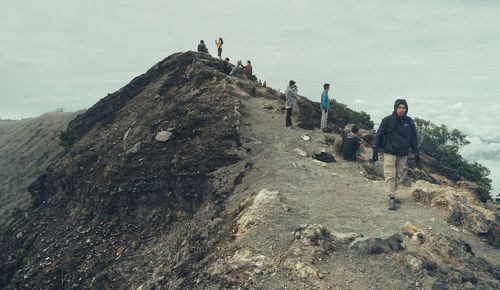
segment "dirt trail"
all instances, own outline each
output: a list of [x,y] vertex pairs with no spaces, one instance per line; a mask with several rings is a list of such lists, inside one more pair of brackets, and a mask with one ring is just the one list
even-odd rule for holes
[[[262,108],[264,103],[279,109],[282,104],[278,101],[255,97],[242,100],[242,125],[241,132],[243,137],[248,137],[251,141],[243,146],[252,149],[251,161],[259,166],[248,172],[239,188],[240,191],[249,190],[257,191],[264,189],[279,192],[281,206],[277,206],[268,211],[266,220],[256,226],[255,233],[259,234],[248,241],[251,245],[260,237],[272,237],[284,246],[290,238],[290,232],[302,224],[322,224],[341,232],[356,232],[368,236],[381,236],[397,233],[405,222],[409,221],[425,231],[441,233],[466,240],[478,256],[486,258],[494,263],[500,263],[500,253],[471,234],[456,231],[446,223],[446,215],[438,210],[426,207],[412,200],[409,194],[419,185],[414,183],[410,188],[405,188],[400,196],[402,203],[397,211],[388,211],[383,181],[372,181],[363,176],[363,169],[360,163],[348,162],[337,156],[337,162],[323,166],[310,157],[312,153],[318,153],[323,149],[332,153],[334,148],[323,143],[323,133],[317,130],[305,130],[300,128],[288,129],[284,127],[284,116],[281,111]],[[299,148],[308,152],[308,157],[299,156],[294,149]],[[308,135],[312,140],[304,141],[301,135]]]

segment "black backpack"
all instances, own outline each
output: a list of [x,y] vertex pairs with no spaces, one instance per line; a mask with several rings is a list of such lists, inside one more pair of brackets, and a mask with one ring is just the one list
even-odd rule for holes
[[335,157],[331,154],[326,152],[322,152],[319,154],[313,154],[312,157],[313,158],[320,161],[327,163],[329,163],[336,162],[336,161]]

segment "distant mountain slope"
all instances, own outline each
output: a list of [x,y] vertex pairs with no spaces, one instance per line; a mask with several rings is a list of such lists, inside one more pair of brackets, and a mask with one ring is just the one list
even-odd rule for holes
[[61,152],[62,148],[59,144],[59,140],[58,136],[61,131],[66,129],[67,125],[77,114],[73,112],[53,112],[44,114],[39,117],[20,120],[0,120],[0,224],[5,222],[14,208],[26,206],[30,199],[27,189],[28,185],[38,177],[57,154]]

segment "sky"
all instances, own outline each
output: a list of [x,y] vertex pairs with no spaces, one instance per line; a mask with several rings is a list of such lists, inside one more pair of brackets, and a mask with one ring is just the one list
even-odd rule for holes
[[376,123],[391,111],[396,97],[405,97],[409,103],[409,114],[467,132],[471,144],[462,150],[465,158],[483,163],[491,169],[496,193],[500,192],[500,132],[496,126],[500,121],[500,17],[500,0],[363,0],[353,1],[319,0],[300,1],[228,0],[197,1],[149,0],[140,1],[119,0],[76,0],[14,1],[0,0],[0,118],[32,117],[61,108],[71,111],[90,107],[104,96],[117,90],[161,60],[173,53],[195,49],[200,39],[204,39],[212,55],[216,55],[214,40],[221,36],[224,40],[223,56],[235,63],[238,59],[252,61],[255,74],[271,86],[283,91],[290,78],[297,82],[300,94],[318,101],[324,81],[332,84],[330,96],[354,109],[366,111]]

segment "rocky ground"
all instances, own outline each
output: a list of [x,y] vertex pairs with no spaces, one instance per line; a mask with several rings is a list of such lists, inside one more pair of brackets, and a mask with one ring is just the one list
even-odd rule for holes
[[[8,288],[31,288],[240,289],[499,289],[500,253],[494,248],[498,243],[498,221],[495,204],[480,202],[473,189],[425,168],[410,168],[410,176],[423,176],[425,180],[409,180],[400,195],[401,203],[397,211],[388,211],[379,165],[366,162],[371,152],[365,143],[360,162],[346,162],[335,153],[340,135],[320,133],[314,120],[320,109],[307,99],[301,99],[293,121],[302,125],[291,130],[284,127],[283,96],[271,88],[264,88],[242,76],[230,77],[221,73],[221,62],[206,55],[191,52],[170,56],[117,92],[105,98],[71,123],[62,139],[66,153],[30,187],[36,205],[13,225],[11,230],[0,238],[1,286]],[[323,150],[334,154],[338,162],[324,163],[310,157]]]

